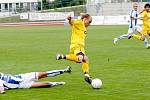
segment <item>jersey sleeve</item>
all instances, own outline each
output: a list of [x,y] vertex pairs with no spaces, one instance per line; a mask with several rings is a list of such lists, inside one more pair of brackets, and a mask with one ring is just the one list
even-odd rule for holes
[[147,17],[147,12],[145,10],[143,13],[142,12],[140,16],[144,18],[145,17]]
[[130,17],[134,17],[134,11],[132,9],[129,14]]

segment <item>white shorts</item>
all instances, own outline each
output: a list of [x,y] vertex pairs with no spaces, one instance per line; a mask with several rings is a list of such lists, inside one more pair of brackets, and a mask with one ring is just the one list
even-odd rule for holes
[[31,88],[31,87],[33,83],[34,82],[38,80],[38,72],[29,72],[31,73],[19,74],[22,78],[24,80],[20,83],[18,88]]
[[128,29],[128,34],[132,34],[136,31],[139,32],[143,31],[142,30],[141,26],[137,25],[139,26],[135,26],[133,27]]

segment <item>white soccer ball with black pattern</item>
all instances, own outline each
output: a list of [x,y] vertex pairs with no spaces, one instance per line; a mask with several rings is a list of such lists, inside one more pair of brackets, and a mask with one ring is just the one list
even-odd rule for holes
[[102,81],[100,79],[96,78],[92,80],[91,84],[94,89],[98,89],[102,87]]

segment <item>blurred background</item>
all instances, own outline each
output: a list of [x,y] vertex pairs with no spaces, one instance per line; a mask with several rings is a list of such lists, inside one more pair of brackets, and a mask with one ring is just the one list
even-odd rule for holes
[[[82,13],[88,13],[95,17],[93,18],[96,20],[100,20],[103,22],[96,22],[100,24],[97,25],[104,24],[105,24],[104,19],[111,19],[115,18],[114,19],[119,16],[120,16],[120,21],[122,17],[126,22],[127,22],[129,13],[132,8],[132,4],[136,1],[139,5],[139,11],[141,11],[142,10],[145,3],[150,2],[150,0],[0,0],[0,23],[28,22],[49,22],[49,21],[54,23],[55,22],[61,22],[61,24],[65,24],[66,17],[69,15],[76,18]],[[94,21],[93,24],[95,24]]]

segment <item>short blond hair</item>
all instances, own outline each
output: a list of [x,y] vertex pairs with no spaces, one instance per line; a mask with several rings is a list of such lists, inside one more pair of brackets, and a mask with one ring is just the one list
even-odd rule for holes
[[80,14],[81,18],[82,19],[87,18],[91,18],[91,15],[86,13],[82,13]]
[[133,6],[138,6],[140,4],[137,3],[133,3]]

